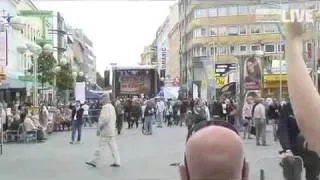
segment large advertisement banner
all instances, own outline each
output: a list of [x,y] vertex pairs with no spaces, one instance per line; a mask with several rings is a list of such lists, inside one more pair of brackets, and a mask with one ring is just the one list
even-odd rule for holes
[[131,94],[133,95],[142,94],[151,90],[151,77],[147,75],[147,74],[130,71],[126,72],[121,72],[120,77],[119,75],[120,89],[120,93],[123,94]]
[[263,82],[262,75],[263,77],[262,71],[263,73],[261,66],[261,58],[253,56],[252,56],[245,59],[244,64],[243,82],[245,90],[261,90],[263,85],[262,82]]
[[241,87],[240,91],[242,99],[241,100],[242,106],[246,104],[247,103],[253,104],[255,99],[258,97],[261,97],[261,91],[263,87],[263,68],[261,62],[261,57],[253,56],[243,56],[241,62],[242,62],[240,74],[240,78]]

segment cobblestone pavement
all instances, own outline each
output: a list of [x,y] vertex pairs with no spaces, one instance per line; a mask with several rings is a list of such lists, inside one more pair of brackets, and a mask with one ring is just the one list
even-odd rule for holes
[[[75,145],[69,145],[70,132],[61,132],[50,135],[48,142],[41,144],[7,144],[4,148],[4,154],[0,159],[0,178],[7,180],[69,180],[73,179],[78,180],[88,180],[92,179],[97,180],[138,180],[149,179],[170,180],[179,179],[179,175],[176,167],[169,165],[172,163],[177,163],[182,161],[183,157],[184,144],[186,132],[186,128],[176,127],[156,129],[153,136],[143,136],[140,129],[125,130],[123,135],[116,137],[120,152],[122,164],[121,168],[110,168],[111,156],[108,150],[105,154],[105,162],[100,168],[91,168],[85,165],[85,160],[90,160],[97,140],[94,129],[85,129],[83,133],[83,143]],[[259,170],[256,165],[260,158],[264,156],[275,156],[280,147],[275,143],[271,143],[266,147],[255,147],[255,140],[244,140],[246,156],[251,165],[251,179],[259,179],[258,174]],[[279,170],[277,164],[269,164],[263,164],[263,166],[271,166]],[[282,179],[277,176],[277,180]]]

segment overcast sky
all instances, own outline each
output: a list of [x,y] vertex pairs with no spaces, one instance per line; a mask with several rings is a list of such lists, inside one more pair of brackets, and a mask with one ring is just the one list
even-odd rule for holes
[[110,62],[116,62],[122,65],[136,64],[140,62],[140,55],[143,51],[143,47],[146,45],[151,44],[156,35],[156,31],[165,19],[169,12],[169,7],[175,2],[165,1],[122,1],[118,2],[114,1],[77,1],[79,2],[71,1],[46,1],[34,3],[41,9],[52,10],[61,12],[68,24],[74,27],[82,28],[87,35],[94,43],[94,52],[97,57],[97,70],[102,73]]

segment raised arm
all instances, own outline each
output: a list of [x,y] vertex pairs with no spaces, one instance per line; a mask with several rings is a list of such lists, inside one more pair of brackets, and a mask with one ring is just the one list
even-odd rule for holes
[[303,39],[304,29],[302,23],[293,23],[289,25],[288,29],[287,42],[287,53],[288,75],[288,86],[289,94],[292,105],[293,110],[297,120],[298,125],[302,133],[305,137],[309,145],[309,148],[317,152],[320,152],[320,139],[319,141],[320,133],[320,97],[307,71],[303,58]]

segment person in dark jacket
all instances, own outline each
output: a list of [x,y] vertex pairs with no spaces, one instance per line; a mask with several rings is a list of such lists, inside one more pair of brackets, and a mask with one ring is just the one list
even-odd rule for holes
[[284,152],[290,149],[295,156],[300,156],[303,160],[306,173],[306,180],[319,180],[320,168],[320,161],[319,157],[316,152],[310,151],[306,145],[307,143],[301,133],[299,129],[295,118],[292,110],[291,103],[288,103],[282,107],[280,114],[280,119],[278,129],[279,140]]
[[78,132],[77,141],[77,143],[80,143],[81,139],[82,130],[83,118],[83,113],[84,111],[81,105],[80,101],[77,101],[75,106],[72,111],[72,118],[71,116],[72,124],[72,133],[71,140],[70,144],[74,144],[76,131]]
[[275,140],[276,142],[278,138],[277,137],[277,131],[279,122],[279,118],[280,108],[278,104],[274,101],[269,105],[269,107],[267,112],[267,116],[270,124],[271,122],[273,129],[274,142]]

